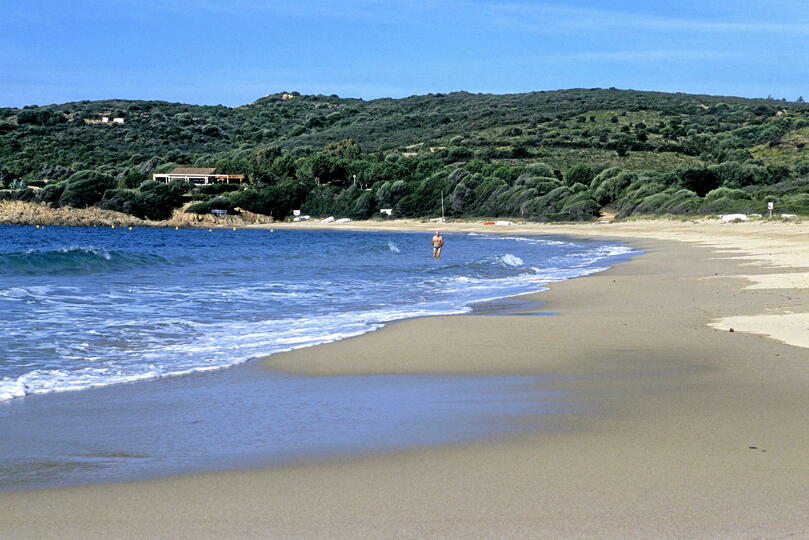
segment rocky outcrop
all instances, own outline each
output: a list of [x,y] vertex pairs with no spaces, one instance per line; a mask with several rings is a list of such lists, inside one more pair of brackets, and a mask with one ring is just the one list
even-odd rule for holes
[[69,207],[51,208],[46,205],[19,201],[0,201],[0,225],[83,226],[143,226],[188,227],[242,226],[249,224],[272,223],[272,217],[244,211],[238,215],[219,216],[190,214],[175,209],[171,219],[163,221],[153,221],[143,220],[123,213],[91,207],[82,209]]

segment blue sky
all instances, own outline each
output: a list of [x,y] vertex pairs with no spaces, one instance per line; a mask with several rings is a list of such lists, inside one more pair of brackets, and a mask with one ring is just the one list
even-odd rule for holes
[[611,87],[761,97],[809,98],[809,0],[681,0],[669,2],[622,0],[531,2],[526,1],[428,0],[422,1],[322,0],[0,0],[0,106],[40,105],[87,99],[156,99],[201,104],[242,105],[267,94],[285,90],[365,98],[392,97],[458,90],[501,93],[580,87]]

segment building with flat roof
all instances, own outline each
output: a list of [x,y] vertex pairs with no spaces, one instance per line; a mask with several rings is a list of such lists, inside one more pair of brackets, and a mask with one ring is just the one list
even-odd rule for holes
[[217,173],[215,168],[180,168],[173,169],[170,173],[152,174],[154,181],[167,183],[176,180],[182,180],[190,182],[196,185],[203,185],[221,183],[242,183],[244,180],[244,175],[225,174]]

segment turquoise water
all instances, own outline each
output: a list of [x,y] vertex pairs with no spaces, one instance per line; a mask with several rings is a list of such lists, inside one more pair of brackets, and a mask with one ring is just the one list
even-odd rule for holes
[[375,330],[386,322],[416,316],[468,312],[470,303],[539,290],[544,284],[597,272],[631,254],[631,248],[614,243],[538,237],[448,234],[442,260],[432,260],[429,233],[267,230],[142,229],[2,227],[0,233],[0,402],[33,394],[75,390],[224,368],[266,354],[344,338]]

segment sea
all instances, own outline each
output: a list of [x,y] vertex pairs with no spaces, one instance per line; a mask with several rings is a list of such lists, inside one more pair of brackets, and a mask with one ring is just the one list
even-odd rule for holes
[[630,247],[615,242],[510,234],[446,233],[442,259],[432,259],[431,232],[372,232],[343,230],[108,228],[0,226],[0,491],[128,480],[222,469],[266,466],[485,439],[527,430],[552,430],[563,416],[576,413],[585,401],[555,391],[545,376],[377,375],[306,377],[274,371],[250,359],[369,333],[397,320],[435,315],[524,313],[526,305],[514,296],[542,290],[547,284],[600,272],[638,253]]
[[466,313],[477,302],[537,291],[546,284],[598,272],[631,254],[631,247],[609,242],[512,235],[448,233],[442,259],[431,258],[431,233],[279,230],[263,229],[188,229],[1,226],[0,237],[0,400],[9,400],[33,394],[74,390],[226,368],[256,357],[332,341],[373,331],[392,321],[421,316]]

